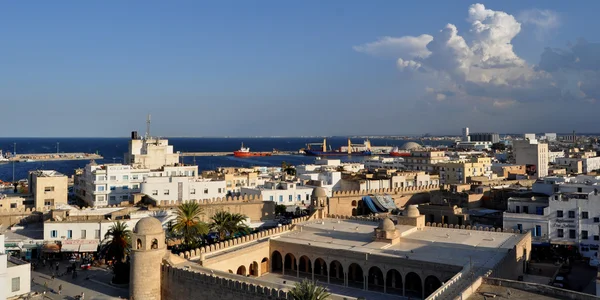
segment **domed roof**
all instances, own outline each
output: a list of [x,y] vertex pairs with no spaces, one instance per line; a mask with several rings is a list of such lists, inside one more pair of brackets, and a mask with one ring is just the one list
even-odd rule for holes
[[406,210],[406,211],[405,215],[412,218],[418,217],[420,216],[420,212],[417,207],[417,205],[409,205],[409,206]]
[[163,228],[161,223],[157,218],[151,217],[146,217],[137,222],[137,223],[134,228],[134,233],[139,234],[137,235],[155,234],[159,234],[163,232]]
[[415,142],[408,142],[404,144],[399,148],[402,150],[417,150],[422,148],[422,146]]
[[312,192],[312,197],[316,198],[327,197],[328,197],[326,189],[322,187],[315,187]]
[[384,218],[386,219],[381,220],[380,225],[379,223],[378,229],[380,229],[384,231],[391,231],[395,230],[395,226],[393,222],[388,218]]

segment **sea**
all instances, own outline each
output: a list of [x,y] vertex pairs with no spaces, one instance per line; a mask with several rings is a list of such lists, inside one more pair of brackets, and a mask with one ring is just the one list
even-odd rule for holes
[[[100,163],[123,163],[124,155],[128,150],[129,138],[0,138],[0,149],[4,152],[12,152],[15,145],[17,154],[42,153],[74,153],[97,153],[104,158],[95,162]],[[168,138],[175,151],[186,152],[232,152],[239,149],[242,143],[253,151],[271,151],[275,149],[282,151],[297,151],[301,148],[305,148],[307,143],[317,143],[322,142],[322,138],[279,137],[275,138]],[[195,164],[199,166],[199,170],[213,170],[220,167],[241,167],[264,166],[272,167],[281,166],[283,162],[293,165],[309,164],[315,162],[315,157],[299,155],[283,155],[279,156],[240,158],[230,156],[208,156],[184,157],[183,162],[187,164]],[[0,180],[8,181],[17,180],[27,178],[29,170],[55,170],[69,176],[77,169],[85,167],[89,160],[75,160],[73,161],[44,161],[9,163],[0,163]],[[370,138],[371,144],[375,146],[401,146],[407,142],[417,142],[426,146],[446,145],[451,142],[445,141],[426,140],[422,142],[417,140],[402,140],[386,138]],[[347,137],[329,137],[326,142],[334,149],[338,148],[347,144]],[[344,161],[360,161],[365,157],[349,157],[343,156],[338,158]],[[353,143],[362,143],[362,140],[354,139]]]

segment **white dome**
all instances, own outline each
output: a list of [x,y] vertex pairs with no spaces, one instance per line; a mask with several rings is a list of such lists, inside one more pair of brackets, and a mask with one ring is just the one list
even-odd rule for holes
[[134,232],[139,235],[158,234],[162,233],[163,232],[163,228],[161,223],[157,218],[151,217],[146,217],[137,222],[137,223],[134,228]]
[[403,150],[417,150],[422,148],[422,146],[415,142],[408,142],[404,144],[403,144],[400,149]]

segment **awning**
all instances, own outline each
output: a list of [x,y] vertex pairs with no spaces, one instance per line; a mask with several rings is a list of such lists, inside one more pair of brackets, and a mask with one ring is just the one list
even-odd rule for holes
[[79,247],[79,252],[96,252],[98,247],[98,243],[89,243],[87,244],[81,244]]
[[60,246],[54,243],[50,243],[48,244],[44,244],[42,248],[42,251],[48,253],[56,253],[60,252]]
[[65,244],[63,243],[61,248],[61,252],[78,252],[79,248],[79,245],[77,244]]

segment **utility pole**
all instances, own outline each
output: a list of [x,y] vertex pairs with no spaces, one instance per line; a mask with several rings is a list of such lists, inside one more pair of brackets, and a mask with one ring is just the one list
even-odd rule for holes
[[13,151],[13,177],[12,175],[13,179],[13,183],[15,183],[15,168],[16,152],[16,142],[12,145],[14,146]]

